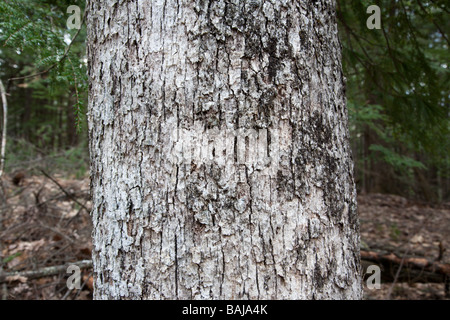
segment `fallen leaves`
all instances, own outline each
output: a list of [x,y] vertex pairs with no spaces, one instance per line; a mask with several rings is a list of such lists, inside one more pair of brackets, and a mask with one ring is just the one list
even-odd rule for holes
[[[76,202],[81,203],[88,207],[92,206],[89,200],[89,179],[79,180],[70,180],[54,177],[67,192],[62,191],[60,187],[46,177],[29,175],[18,186],[13,184],[11,179],[3,181],[7,197],[7,202],[2,213],[2,228],[0,234],[1,261],[5,273],[11,274],[17,271],[21,273],[26,272],[40,270],[57,265],[65,265],[68,261],[91,260],[91,222],[89,213]],[[60,299],[64,296],[68,299],[80,299],[88,297],[92,292],[88,289],[90,282],[86,284],[83,292],[79,291],[69,292],[66,285],[66,281],[69,275],[63,271],[56,275],[47,276],[36,279],[20,275],[13,275],[5,279],[7,284],[9,299]],[[89,269],[82,272],[91,272]]]
[[[425,267],[429,261],[438,261],[444,264],[450,264],[450,256],[445,249],[450,245],[450,206],[446,205],[438,206],[433,206],[415,202],[398,196],[376,194],[358,195],[358,211],[360,219],[360,227],[361,239],[365,244],[365,249],[373,248],[383,250],[391,250],[397,252],[404,252],[415,253],[421,256],[415,256],[411,261]],[[411,283],[414,287],[401,283],[396,284],[396,288],[402,288],[393,292],[393,298],[398,299],[410,298],[415,299],[443,299],[445,295],[443,286],[436,284],[417,284]],[[365,296],[369,299],[385,299],[391,283],[383,285],[381,290],[369,291],[365,286]],[[429,294],[428,289],[434,293]]]
[[6,277],[6,281],[10,283],[16,281],[23,283],[26,283],[28,280],[28,278],[18,275],[14,275],[16,276],[10,276]]

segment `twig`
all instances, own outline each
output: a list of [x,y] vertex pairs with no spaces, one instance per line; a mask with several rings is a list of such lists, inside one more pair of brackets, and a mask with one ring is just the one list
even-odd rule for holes
[[408,241],[406,250],[404,254],[403,255],[393,281],[390,287],[389,288],[387,295],[387,300],[390,300],[392,295],[393,289],[399,277],[407,255],[408,255],[411,249],[411,239],[420,232],[432,216],[434,212],[427,216],[421,225],[419,225],[417,229],[413,232]]
[[45,225],[40,222],[39,223],[39,224],[41,227],[51,231],[59,235],[73,244],[75,241],[69,237],[67,236],[63,233],[49,226]]
[[[82,285],[80,289],[75,297],[75,300],[80,294],[82,289],[86,286],[90,279],[93,275],[93,272],[91,272],[87,277],[86,279]],[[92,289],[91,287],[90,289]]]
[[31,21],[28,22],[24,25],[9,35],[9,37],[8,37],[3,45],[4,48],[7,45],[9,41],[14,35],[18,33],[31,23]]
[[90,212],[88,208],[83,204],[76,199],[73,195],[68,192],[52,177],[44,171],[45,170],[40,169],[41,173],[48,178],[57,185],[64,194],[65,194],[72,200],[79,205],[84,209],[85,209],[88,214]]
[[[77,293],[74,299],[75,299],[79,296],[80,292],[81,292],[88,282],[90,277],[91,277],[93,273],[90,273],[86,279],[80,287],[80,288]],[[66,300],[67,298],[74,289],[69,289],[66,293],[61,299],[62,300]]]
[[46,267],[41,269],[29,271],[20,271],[14,272],[4,273],[0,275],[0,283],[7,282],[14,279],[14,277],[23,277],[29,279],[35,279],[58,274],[66,272],[68,267],[72,265],[78,266],[80,269],[84,269],[92,267],[92,260],[83,260],[78,262],[68,263],[64,265]]
[[66,300],[66,299],[74,289],[72,288],[73,289],[68,289],[64,296],[60,299],[62,300]]

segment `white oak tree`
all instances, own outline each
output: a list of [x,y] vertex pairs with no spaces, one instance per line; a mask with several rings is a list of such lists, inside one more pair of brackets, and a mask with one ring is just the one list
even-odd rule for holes
[[349,148],[344,79],[341,66],[341,48],[338,39],[334,0],[151,0],[87,0],[89,76],[90,80],[88,118],[90,139],[95,293],[96,299],[360,299],[362,294],[359,261],[359,235],[352,162]]

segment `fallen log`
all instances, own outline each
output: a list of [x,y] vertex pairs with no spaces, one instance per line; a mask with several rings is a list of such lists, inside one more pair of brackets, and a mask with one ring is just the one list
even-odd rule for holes
[[396,275],[398,267],[402,264],[402,269],[399,275],[398,281],[404,280],[404,281],[427,282],[437,282],[439,283],[444,282],[446,277],[450,276],[450,264],[446,264],[435,261],[431,261],[425,258],[406,256],[405,257],[399,256],[392,252],[382,252],[361,250],[361,260],[372,263],[375,262],[382,268],[382,279],[389,280],[393,280],[393,277]]
[[78,266],[80,269],[84,269],[92,267],[92,260],[83,260],[78,262],[68,263],[63,265],[47,267],[35,270],[26,271],[6,272],[0,274],[0,283],[18,281],[25,281],[29,279],[33,279],[45,277],[67,272],[67,268],[72,265]]
[[[360,249],[361,261],[365,270],[367,266],[375,264],[379,266],[381,270],[381,280],[384,282],[394,282],[399,267],[402,265],[402,268],[396,280],[398,282],[407,282],[412,283],[416,282],[425,283],[445,283],[445,293],[449,295],[450,271],[450,264],[446,264],[435,261],[431,261],[425,258],[411,257],[400,257],[396,254],[392,252],[381,252],[370,250]],[[62,273],[67,271],[68,266],[75,265],[83,269],[92,267],[92,260],[84,260],[64,265],[47,267],[37,270],[0,273],[0,283],[40,278],[57,274]]]
[[[445,264],[438,261],[432,261],[427,259],[414,256],[409,256],[399,255],[392,252],[383,252],[361,249],[361,258],[363,266],[366,266],[375,264],[379,266],[381,270],[381,282],[389,282],[426,283],[444,283],[446,296],[449,296],[450,292],[450,264]],[[397,271],[401,265],[400,273]]]

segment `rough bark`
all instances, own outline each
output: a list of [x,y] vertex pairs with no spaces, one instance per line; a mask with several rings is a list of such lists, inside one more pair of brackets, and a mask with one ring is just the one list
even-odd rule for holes
[[95,299],[361,299],[358,223],[352,164],[348,140],[347,115],[340,51],[335,16],[335,1],[201,0],[166,0],[146,1],[90,0],[88,4],[88,51],[90,84],[88,117],[90,142],[93,207],[93,252]]

